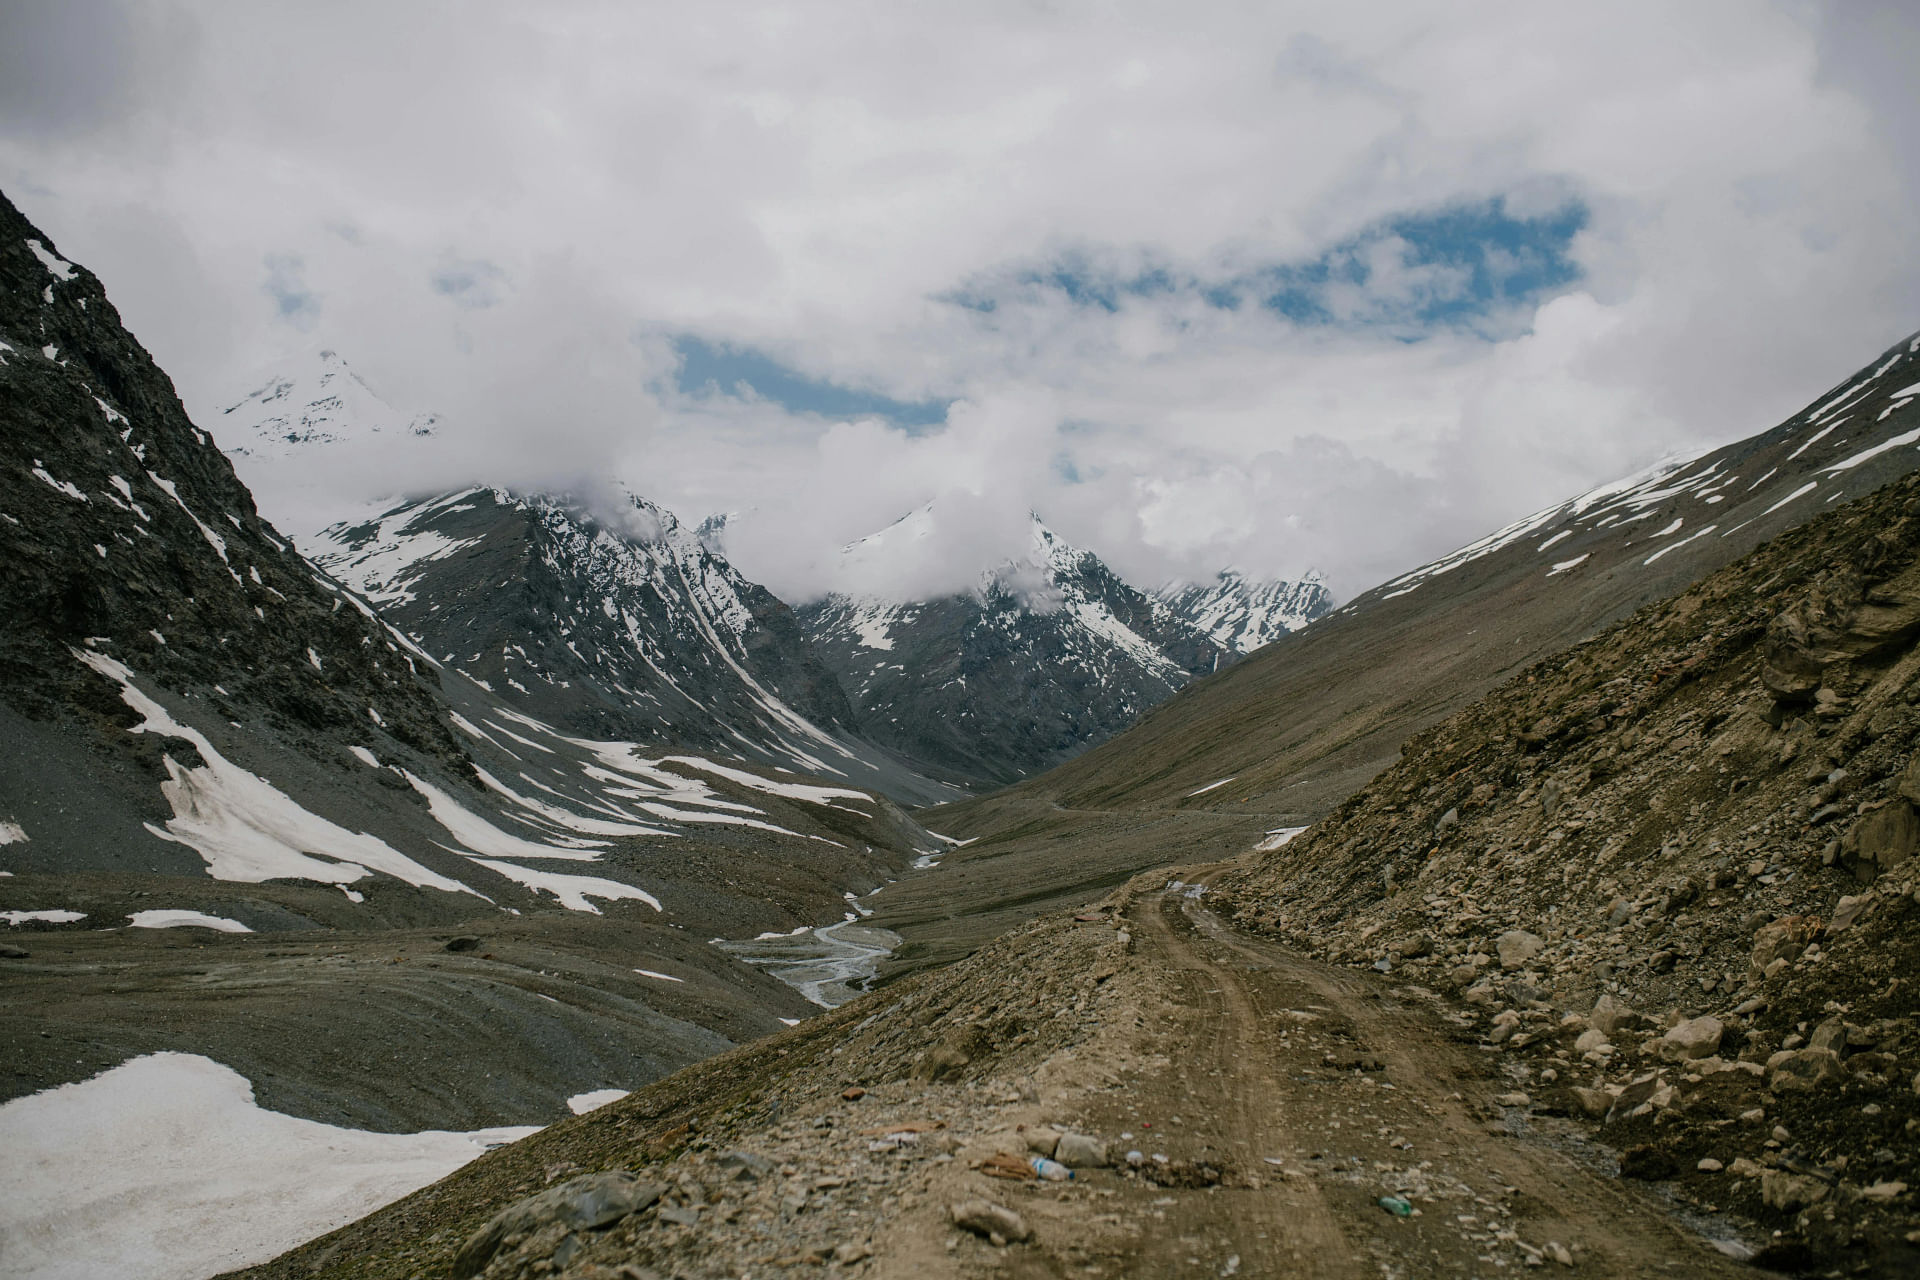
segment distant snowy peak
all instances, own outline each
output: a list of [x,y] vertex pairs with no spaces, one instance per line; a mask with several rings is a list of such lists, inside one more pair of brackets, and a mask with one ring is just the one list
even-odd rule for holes
[[1122,582],[1096,555],[1064,540],[1034,514],[1017,540],[1001,541],[997,558],[930,598],[910,598],[915,572],[952,563],[941,511],[930,504],[843,548],[839,576],[849,588],[799,610],[820,656],[839,678],[870,736],[907,758],[973,785],[1006,783],[1064,760],[1115,732],[1196,676],[1211,672],[1234,656],[1182,620],[1164,603]]
[[371,437],[398,438],[433,436],[439,424],[438,416],[428,413],[409,415],[393,407],[369,387],[336,351],[318,350],[261,379],[253,391],[222,411],[219,433],[230,457],[260,459],[283,457],[304,447],[362,440]]
[[1153,594],[1178,616],[1223,647],[1245,655],[1327,614],[1334,600],[1317,569],[1297,580],[1251,581],[1231,567],[1222,571],[1209,583],[1172,582],[1161,587]]

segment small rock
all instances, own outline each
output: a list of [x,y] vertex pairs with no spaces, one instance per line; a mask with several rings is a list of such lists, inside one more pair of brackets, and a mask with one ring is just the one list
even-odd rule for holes
[[1546,945],[1543,939],[1532,933],[1522,930],[1511,930],[1501,935],[1496,942],[1496,949],[1503,969],[1517,969],[1541,953]]
[[657,1211],[657,1217],[662,1221],[690,1227],[698,1225],[700,1215],[699,1206],[668,1206]]
[[1904,1194],[1908,1189],[1907,1184],[1901,1181],[1880,1181],[1860,1190],[1861,1198],[1880,1203],[1887,1203]]
[[866,1245],[855,1243],[844,1243],[835,1248],[833,1254],[835,1261],[842,1265],[850,1265],[864,1260],[871,1256],[871,1251]]
[[757,1180],[772,1173],[776,1165],[771,1159],[759,1154],[742,1150],[734,1150],[721,1155],[716,1162],[720,1168],[737,1171],[736,1176]]
[[1599,1030],[1610,1040],[1622,1023],[1634,1016],[1633,1010],[1609,995],[1602,995],[1596,1003],[1588,1020],[1591,1028]]
[[1037,1128],[1026,1131],[1025,1140],[1029,1151],[1044,1158],[1053,1158],[1061,1138],[1060,1132],[1049,1128]]
[[1704,1016],[1683,1022],[1669,1029],[1661,1040],[1661,1057],[1674,1061],[1687,1061],[1709,1057],[1718,1052],[1724,1033],[1724,1026],[1716,1017]]
[[1827,926],[1829,935],[1836,934],[1845,930],[1858,920],[1875,898],[1872,893],[1850,896],[1843,896],[1835,907]]
[[1777,1055],[1768,1063],[1768,1088],[1776,1092],[1807,1090],[1846,1079],[1846,1072],[1838,1055],[1829,1049],[1806,1048]]
[[1574,1045],[1575,1051],[1582,1054],[1599,1050],[1610,1043],[1608,1035],[1595,1026],[1581,1033],[1576,1039]]
[[1001,1242],[1017,1242],[1031,1239],[1031,1232],[1020,1215],[1012,1210],[985,1200],[975,1199],[949,1205],[949,1217],[954,1225],[990,1240],[997,1239]]
[[1716,1159],[1709,1157],[1700,1160],[1696,1165],[1697,1170],[1703,1172],[1719,1172],[1723,1170],[1724,1166],[1722,1162]]
[[1053,1158],[1069,1168],[1095,1168],[1107,1166],[1108,1161],[1108,1148],[1105,1141],[1088,1135],[1069,1132],[1060,1135]]
[[1761,1176],[1762,1199],[1767,1206],[1785,1212],[1791,1212],[1805,1206],[1816,1204],[1825,1199],[1829,1190],[1825,1183],[1811,1177],[1776,1169],[1765,1171]]
[[1618,928],[1626,923],[1632,916],[1631,904],[1624,897],[1616,896],[1608,904],[1604,914],[1607,924],[1613,928]]
[[845,1089],[840,1095],[843,1100],[850,1102],[857,1101],[865,1097],[867,1091],[863,1088],[855,1086]]
[[1582,1112],[1592,1118],[1600,1118],[1606,1115],[1613,1102],[1612,1097],[1603,1090],[1594,1089],[1581,1086],[1573,1086],[1570,1091]]
[[1526,1092],[1512,1092],[1498,1095],[1495,1100],[1499,1105],[1505,1107],[1522,1108],[1530,1106],[1532,1100]]
[[1571,1268],[1575,1263],[1572,1253],[1565,1245],[1557,1241],[1549,1241],[1544,1247],[1547,1255],[1560,1265]]
[[1843,1052],[1848,1042],[1849,1028],[1841,1018],[1836,1016],[1827,1019],[1818,1024],[1810,1037],[1809,1046],[1815,1049],[1826,1050],[1839,1054]]

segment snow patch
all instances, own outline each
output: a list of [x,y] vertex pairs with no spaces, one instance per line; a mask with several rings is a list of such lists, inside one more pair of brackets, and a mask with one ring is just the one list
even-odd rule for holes
[[86,913],[60,909],[49,910],[18,910],[0,911],[0,920],[5,920],[10,927],[29,922],[70,923],[87,918]]
[[237,921],[190,910],[163,910],[140,911],[129,916],[131,927],[144,928],[201,927],[229,933],[252,933],[251,928]]
[[630,1095],[630,1090],[608,1088],[574,1095],[567,1099],[567,1104],[573,1115],[582,1115]]
[[176,815],[163,828],[145,824],[156,837],[191,847],[206,861],[209,874],[217,879],[250,882],[289,878],[336,884],[351,883],[377,870],[416,886],[480,895],[466,885],[429,870],[370,834],[351,832],[311,812],[261,778],[227,761],[200,732],[178,722],[160,705],[133,686],[131,670],[105,655],[75,650],[76,658],[121,686],[121,700],[144,717],[132,731],[185,739],[195,747],[205,764],[186,770],[169,756],[163,757],[170,779],[160,786]]
[[221,1064],[192,1054],[159,1053],[132,1060],[98,1076],[0,1105],[0,1238],[7,1239],[5,1274],[12,1280],[84,1280],[108,1274],[154,1280],[193,1280],[262,1262],[426,1186],[495,1147],[538,1131],[526,1126],[456,1133],[377,1134],[316,1123],[263,1110],[244,1076]]
[[59,281],[63,283],[72,279],[76,268],[69,262],[50,250],[38,239],[30,238],[25,241],[26,246],[50,273]]

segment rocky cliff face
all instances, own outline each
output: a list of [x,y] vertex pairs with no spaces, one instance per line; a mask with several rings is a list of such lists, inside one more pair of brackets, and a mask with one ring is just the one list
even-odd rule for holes
[[1529,670],[1479,703],[1410,740],[1403,759],[1320,823],[1223,880],[1218,893],[1243,927],[1281,937],[1297,948],[1456,996],[1534,1109],[1590,1117],[1624,1154],[1623,1173],[1667,1182],[1692,1202],[1735,1207],[1790,1236],[1775,1262],[1897,1255],[1913,1222],[1903,1187],[1920,1185],[1912,1134],[1920,1128],[1920,1006],[1910,981],[1920,947],[1920,478],[1910,477],[1788,533],[1672,600]]
[[[909,759],[972,785],[1007,783],[1070,758],[1116,732],[1193,678],[1230,660],[1231,652],[1179,618],[1165,604],[1126,585],[1093,554],[1067,544],[1035,517],[1025,555],[984,572],[969,593],[906,604],[836,594],[799,611],[825,664],[839,675],[867,735]],[[934,514],[925,509],[846,551],[850,557],[885,555],[888,543],[922,537]]]
[[[285,731],[313,741],[355,739],[378,719],[383,732],[446,767],[459,768],[464,752],[435,713],[435,673],[382,625],[318,575],[260,516],[227,460],[188,419],[169,381],[123,327],[95,276],[66,260],[11,205],[0,200],[0,413],[6,421],[6,446],[0,458],[0,584],[9,605],[0,625],[0,698],[16,713],[41,722],[71,712],[122,723],[130,716],[113,687],[75,655],[83,649],[111,657],[183,693],[260,713]],[[150,773],[157,759],[149,743],[119,749]]]

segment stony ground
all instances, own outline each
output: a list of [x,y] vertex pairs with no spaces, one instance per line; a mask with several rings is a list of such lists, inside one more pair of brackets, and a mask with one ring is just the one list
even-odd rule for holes
[[[827,1273],[870,1276],[1489,1275],[1540,1265],[1603,1277],[1740,1273],[1741,1225],[1702,1214],[1686,1225],[1612,1173],[1611,1159],[1570,1124],[1527,1113],[1494,1060],[1429,992],[1310,961],[1233,933],[1207,908],[1204,887],[1161,878],[1121,893],[1089,919],[1052,917],[943,972],[918,976],[779,1037],[741,1049],[492,1156],[374,1217],[247,1274],[257,1276],[713,1277]],[[1046,1149],[1076,1165],[1070,1182],[1034,1178],[1030,1161]]]

